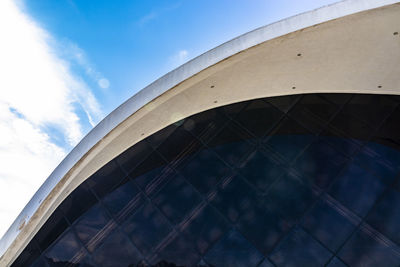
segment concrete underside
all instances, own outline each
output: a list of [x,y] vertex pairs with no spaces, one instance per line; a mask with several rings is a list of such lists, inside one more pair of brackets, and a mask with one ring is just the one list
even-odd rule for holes
[[[87,138],[93,137],[99,126],[108,130],[93,141],[85,143],[85,139],[78,145],[79,151],[74,150],[66,161],[72,162],[67,170],[56,169],[18,218],[0,242],[0,266],[7,266],[15,259],[65,197],[86,179],[105,164],[131,146],[164,127],[189,116],[215,107],[252,99],[272,96],[311,93],[345,93],[400,94],[400,4],[393,4],[338,18],[319,24],[312,23],[314,14],[322,15],[317,10],[299,16],[309,20],[310,27],[292,32],[270,40],[260,42],[256,45],[236,53],[204,69],[182,82],[175,78],[179,83],[158,95],[154,92],[157,82],[147,88],[112,113],[89,134]],[[127,107],[129,102],[142,101],[141,107],[133,111]],[[334,6],[325,7],[324,12],[338,12]],[[286,23],[296,23],[297,17],[286,20]],[[113,125],[118,116],[124,119],[117,125]],[[240,38],[231,41],[240,46]],[[357,1],[346,1],[336,4],[336,8],[344,3]],[[211,56],[206,54],[199,57]],[[272,25],[265,27],[277,27]],[[173,73],[167,75],[178,75]]]

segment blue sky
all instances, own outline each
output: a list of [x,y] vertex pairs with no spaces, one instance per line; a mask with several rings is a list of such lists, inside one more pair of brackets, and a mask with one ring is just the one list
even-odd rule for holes
[[[110,82],[109,90],[102,90],[89,79],[85,80],[89,85],[100,102],[103,110],[107,114],[125,100],[154,80],[188,60],[203,53],[212,48],[237,36],[256,28],[295,14],[313,9],[334,2],[326,0],[304,0],[300,1],[286,0],[275,1],[271,0],[211,0],[185,1],[179,0],[159,1],[149,0],[143,1],[121,0],[116,1],[68,0],[61,1],[47,0],[25,1],[26,11],[38,24],[52,35],[61,45],[65,42],[73,43],[85,53],[87,58]],[[73,70],[83,78],[87,78],[78,67]],[[59,53],[65,48],[61,47]]]
[[21,210],[52,171],[66,155],[98,122],[119,105],[151,82],[189,60],[243,33],[290,16],[336,2],[335,0],[196,0],[145,1],[123,0],[110,1],[100,0],[0,0],[0,30],[2,37],[0,44],[0,72],[3,76],[0,92],[0,167],[0,236],[4,233]]

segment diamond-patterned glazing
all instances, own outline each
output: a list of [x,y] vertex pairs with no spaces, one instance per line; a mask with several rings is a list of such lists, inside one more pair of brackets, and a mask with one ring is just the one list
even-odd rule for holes
[[257,99],[217,108],[197,114],[169,126],[133,146],[111,161],[89,178],[68,196],[43,226],[15,261],[13,266],[215,266],[400,266],[400,97],[383,95],[341,94],[308,94]]

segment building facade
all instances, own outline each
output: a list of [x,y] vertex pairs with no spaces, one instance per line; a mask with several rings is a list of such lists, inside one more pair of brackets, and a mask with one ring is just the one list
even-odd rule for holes
[[153,83],[115,110],[82,141],[49,177],[0,242],[0,264],[7,266],[316,266],[400,266],[400,89],[400,5],[394,1],[362,1],[344,1],[255,30],[206,53]]

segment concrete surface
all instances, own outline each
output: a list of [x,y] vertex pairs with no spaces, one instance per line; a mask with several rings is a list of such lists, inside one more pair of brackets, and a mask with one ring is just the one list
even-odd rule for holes
[[0,241],[0,266],[9,266],[29,242],[51,214],[70,192],[105,164],[131,146],[155,132],[170,124],[196,113],[219,106],[261,97],[307,93],[351,93],[400,94],[400,3],[392,0],[346,0],[341,2],[292,17],[252,31],[219,46],[183,65],[154,82],[121,105],[96,126],[71,152],[52,173],[24,209]]

